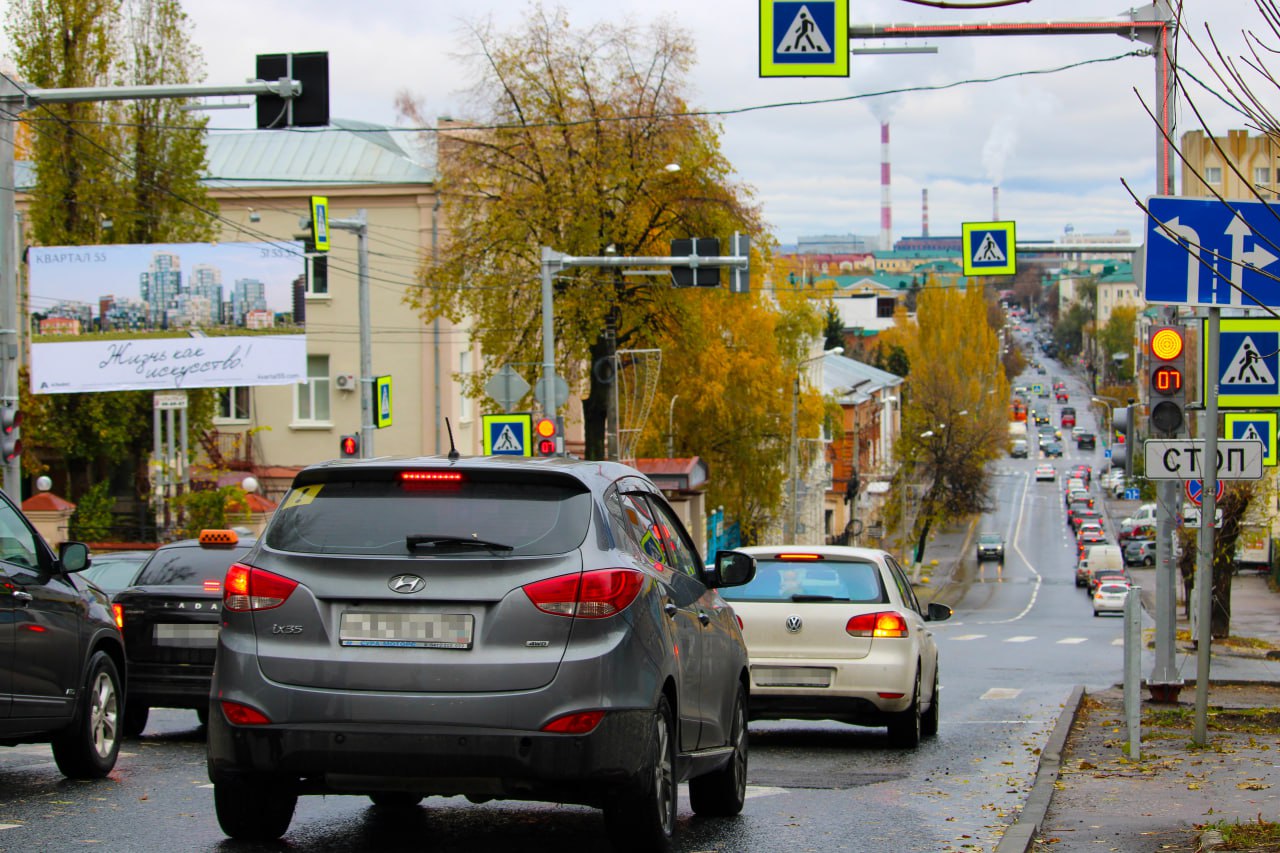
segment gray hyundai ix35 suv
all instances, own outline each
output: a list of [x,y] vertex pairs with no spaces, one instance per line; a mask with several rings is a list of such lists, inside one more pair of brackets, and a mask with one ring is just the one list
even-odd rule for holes
[[329,462],[302,470],[257,544],[228,571],[209,712],[208,765],[220,825],[234,839],[274,839],[287,832],[299,794],[365,794],[380,808],[412,808],[429,794],[587,804],[603,809],[608,833],[618,849],[669,850],[676,817],[677,785],[688,779],[693,811],[727,817],[742,810],[746,780],[748,659],[736,616],[716,588],[746,584],[755,573],[753,557],[724,550],[706,567],[675,511],[652,482],[632,468],[617,463],[504,457],[449,459],[438,457]]

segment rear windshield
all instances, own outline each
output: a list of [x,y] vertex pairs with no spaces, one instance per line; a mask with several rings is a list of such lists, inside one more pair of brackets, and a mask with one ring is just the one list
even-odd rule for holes
[[592,502],[590,493],[571,481],[543,482],[480,481],[471,478],[458,483],[416,485],[402,483],[399,479],[318,482],[293,489],[275,513],[264,540],[271,548],[295,553],[415,556],[527,556],[561,554],[577,548],[584,540],[590,524]]
[[205,580],[222,581],[231,565],[247,552],[248,548],[204,548],[194,545],[159,549],[145,564],[134,584],[142,586],[185,585],[202,585]]
[[762,559],[757,561],[757,571],[753,580],[745,586],[721,589],[721,596],[732,601],[832,601],[870,603],[882,603],[888,601],[881,583],[879,567],[872,562],[822,561],[799,562]]

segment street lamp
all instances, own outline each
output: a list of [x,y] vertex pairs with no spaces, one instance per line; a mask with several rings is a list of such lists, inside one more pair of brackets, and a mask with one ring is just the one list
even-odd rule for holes
[[801,361],[796,366],[796,372],[793,389],[793,402],[790,425],[790,441],[788,467],[790,484],[790,499],[784,531],[785,542],[791,544],[795,542],[798,523],[798,405],[800,393],[800,381],[801,369],[804,365],[821,359],[828,355],[841,355],[844,351],[843,347],[838,346]]

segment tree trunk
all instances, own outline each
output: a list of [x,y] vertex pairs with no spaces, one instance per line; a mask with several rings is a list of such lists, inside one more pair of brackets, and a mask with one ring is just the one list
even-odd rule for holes
[[590,347],[592,367],[590,374],[590,394],[583,401],[585,440],[585,458],[591,460],[602,460],[607,458],[606,427],[615,377],[614,362],[614,342],[612,336],[602,333]]

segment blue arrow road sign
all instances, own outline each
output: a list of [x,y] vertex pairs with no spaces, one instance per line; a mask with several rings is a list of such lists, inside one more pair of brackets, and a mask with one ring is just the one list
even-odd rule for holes
[[[1143,295],[1147,302],[1205,306],[1280,307],[1280,282],[1262,273],[1280,274],[1280,221],[1264,202],[1158,196],[1149,198],[1145,246]],[[1242,289],[1252,296],[1253,300],[1241,294]]]

